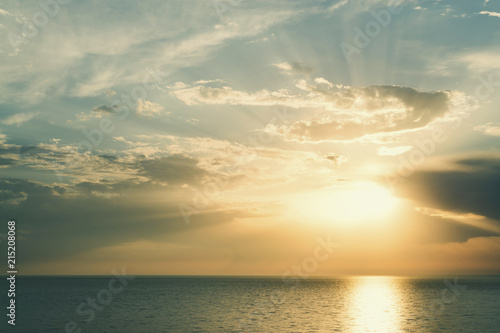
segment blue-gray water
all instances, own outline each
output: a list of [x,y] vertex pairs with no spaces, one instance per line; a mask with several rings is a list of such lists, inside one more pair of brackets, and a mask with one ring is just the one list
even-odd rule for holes
[[[65,332],[65,326],[70,322],[75,322],[75,332],[126,332],[319,332],[500,332],[500,277],[452,278],[427,279],[378,277],[368,278],[341,278],[293,280],[284,280],[277,278],[165,277],[138,277],[123,284],[109,277],[18,277],[16,300],[16,326],[14,330],[6,324],[6,317],[3,313],[2,331],[31,332]],[[98,309],[92,311],[87,298],[100,298],[95,302]],[[1,290],[7,290],[4,277]]]

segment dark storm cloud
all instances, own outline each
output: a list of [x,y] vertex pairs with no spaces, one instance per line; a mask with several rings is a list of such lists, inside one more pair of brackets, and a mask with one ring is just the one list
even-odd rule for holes
[[[0,215],[17,221],[19,233],[19,259],[24,263],[49,261],[102,247],[147,239],[162,241],[175,241],[175,234],[188,229],[205,227],[230,221],[237,217],[246,217],[251,216],[249,212],[218,209],[214,212],[201,211],[191,216],[192,222],[188,227],[179,211],[178,202],[190,202],[193,193],[179,192],[174,189],[149,182],[138,183],[132,179],[115,183],[110,182],[96,183],[85,182],[65,189],[60,187],[43,185],[29,181],[17,179],[0,179]],[[17,197],[21,199],[20,203],[11,204],[7,201]],[[144,195],[149,196],[155,200],[145,200]]]
[[428,207],[444,210],[465,213],[472,213],[485,216],[493,219],[500,220],[500,156],[487,156],[462,158],[453,160],[453,169],[418,171],[409,177],[397,187],[397,194],[403,197],[412,199]]
[[113,155],[102,154],[98,155],[99,157],[107,160],[111,162],[113,162],[117,161],[118,158],[115,156]]
[[413,224],[415,235],[425,243],[437,243],[460,242],[465,242],[469,239],[475,237],[483,237],[498,236],[498,233],[483,229],[470,225],[459,223],[455,221],[432,216],[424,215],[411,208],[405,214],[405,221],[401,221],[407,226]]
[[47,152],[47,150],[36,146],[22,146],[20,149],[20,153],[23,154],[27,154],[41,152]]
[[[192,189],[182,187],[183,183],[197,186],[210,173],[198,165],[199,160],[180,155],[174,155],[147,159],[143,156],[117,155],[110,151],[105,153],[85,155],[82,163],[63,170],[71,181],[61,186],[56,186],[20,179],[0,178],[0,215],[8,219],[16,219],[19,230],[19,259],[25,263],[46,262],[107,246],[148,239],[157,241],[176,242],[175,235],[180,232],[228,222],[238,217],[250,217],[252,213],[242,210],[227,208],[211,203],[190,215],[191,224],[187,225],[179,208],[180,203],[192,205],[194,193]],[[54,144],[36,146],[2,145],[6,149],[0,152],[0,164],[10,165],[14,162],[32,169],[52,172],[54,166],[65,165],[66,158],[75,155],[67,147]],[[7,154],[18,153],[18,159],[11,162]]]
[[198,183],[206,176],[210,174],[207,171],[199,167],[196,159],[191,158],[181,155],[173,155],[171,156],[140,161],[139,166],[142,174],[152,179],[173,184]]
[[17,161],[15,159],[5,158],[1,158],[0,156],[0,166],[8,166],[15,165]]
[[100,105],[102,106],[98,106],[93,109],[92,112],[103,113],[114,113],[117,107],[116,105],[110,106],[104,105]]

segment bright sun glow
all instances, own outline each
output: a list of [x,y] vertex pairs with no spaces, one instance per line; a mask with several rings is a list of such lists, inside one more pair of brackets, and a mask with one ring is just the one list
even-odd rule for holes
[[387,190],[373,183],[360,182],[333,189],[329,189],[318,192],[302,194],[294,198],[292,205],[292,212],[302,218],[315,219],[321,221],[332,222],[343,224],[349,224],[379,221],[384,218],[389,216],[393,210],[397,201]]

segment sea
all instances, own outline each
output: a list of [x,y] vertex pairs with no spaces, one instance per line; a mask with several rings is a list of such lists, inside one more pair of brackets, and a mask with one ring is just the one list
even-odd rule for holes
[[115,332],[119,333],[162,332],[415,332],[500,332],[500,276],[457,276],[425,278],[405,277],[348,277],[322,278],[300,277],[283,279],[279,277],[174,277],[142,276],[121,278],[114,276],[79,276],[63,277],[17,276],[15,302],[15,326],[8,324],[8,302],[6,277],[1,280],[4,313],[0,328],[1,332]]

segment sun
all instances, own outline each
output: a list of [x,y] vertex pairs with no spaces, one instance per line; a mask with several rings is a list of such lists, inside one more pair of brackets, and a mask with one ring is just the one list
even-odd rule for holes
[[291,209],[294,215],[303,218],[314,219],[320,222],[328,222],[338,224],[347,224],[351,225],[361,223],[371,223],[383,220],[391,215],[397,203],[398,199],[394,198],[388,190],[376,184],[369,182],[354,182],[341,186],[298,195],[292,201]]

